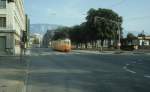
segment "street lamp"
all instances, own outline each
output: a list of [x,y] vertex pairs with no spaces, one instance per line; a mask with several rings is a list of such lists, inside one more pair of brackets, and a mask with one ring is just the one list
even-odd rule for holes
[[145,36],[144,29],[142,32],[142,48],[144,48],[144,44]]
[[109,20],[105,18],[97,16],[96,17],[95,15],[94,20],[95,25],[98,19],[105,20],[109,21],[117,25],[118,29],[117,33],[118,31],[118,45],[117,43],[118,47],[119,51],[120,50],[121,44],[121,33],[120,26],[120,22],[112,21],[114,20]]

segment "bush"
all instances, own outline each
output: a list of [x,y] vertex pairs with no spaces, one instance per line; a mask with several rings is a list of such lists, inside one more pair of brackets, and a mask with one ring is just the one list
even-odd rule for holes
[[121,49],[124,50],[129,51],[133,51],[134,49],[134,45],[130,45],[132,46],[122,46]]

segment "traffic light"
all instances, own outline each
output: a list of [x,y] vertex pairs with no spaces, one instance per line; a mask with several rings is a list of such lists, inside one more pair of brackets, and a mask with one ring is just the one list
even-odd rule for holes
[[23,32],[22,42],[27,42],[27,33],[28,32],[24,31]]

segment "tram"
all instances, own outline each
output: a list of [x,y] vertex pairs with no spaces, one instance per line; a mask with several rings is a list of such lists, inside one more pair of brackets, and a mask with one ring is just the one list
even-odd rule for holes
[[58,40],[52,41],[52,48],[55,50],[63,52],[70,52],[71,50],[71,40],[69,39],[60,39]]

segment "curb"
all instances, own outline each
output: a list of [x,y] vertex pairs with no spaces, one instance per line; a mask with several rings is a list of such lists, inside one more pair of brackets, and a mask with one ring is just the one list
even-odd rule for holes
[[102,51],[104,52],[96,51],[74,51],[72,52],[80,53],[93,54],[114,54],[114,52],[108,52]]
[[131,54],[136,55],[150,55],[150,52],[141,52],[127,51],[114,51],[108,52],[106,51],[102,52],[94,51],[96,52],[84,51],[73,51],[79,53],[93,54],[102,54],[115,55],[120,55],[118,54],[123,55]]
[[[0,57],[20,57],[20,54],[15,55],[7,54],[3,54],[5,55],[0,54]],[[24,55],[23,54],[23,56],[24,56]]]

